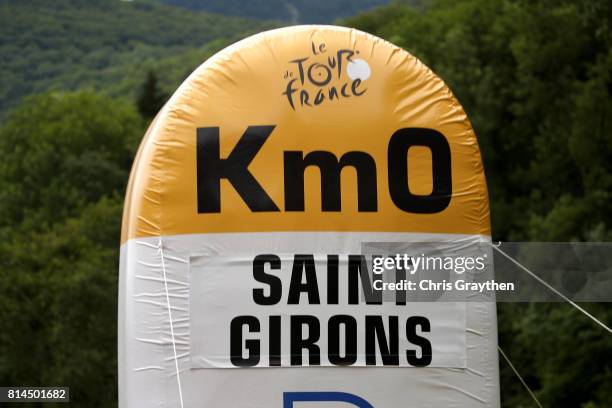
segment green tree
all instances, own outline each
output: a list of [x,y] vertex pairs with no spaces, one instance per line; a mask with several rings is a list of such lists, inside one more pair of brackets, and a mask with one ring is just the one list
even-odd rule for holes
[[4,328],[0,331],[0,383],[7,385],[67,385],[71,387],[71,401],[75,406],[102,407],[116,406],[116,321],[118,252],[123,194],[136,144],[143,130],[142,120],[131,105],[91,93],[47,94],[31,98],[12,114],[0,131],[0,149],[3,160],[0,166],[0,215],[0,294],[0,320]]
[[33,97],[11,114],[0,131],[0,150],[3,158],[0,164],[0,227],[16,227],[23,223],[40,228],[79,214],[84,205],[94,202],[113,193],[122,191],[126,182],[133,155],[144,124],[131,105],[109,98],[86,92],[64,94],[51,93]]
[[137,99],[137,104],[138,110],[142,117],[151,120],[163,106],[168,97],[159,88],[158,80],[156,74],[152,71],[148,71],[146,78],[142,86]]

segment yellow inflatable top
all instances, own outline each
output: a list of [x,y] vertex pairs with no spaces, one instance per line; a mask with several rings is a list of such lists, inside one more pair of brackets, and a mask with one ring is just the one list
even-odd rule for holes
[[122,242],[136,237],[221,232],[306,231],[401,231],[490,235],[487,190],[477,141],[465,112],[444,83],[415,57],[390,43],[356,30],[330,26],[300,26],[258,34],[223,50],[201,65],[181,86],[152,123],[140,147],[129,183],[123,219]]

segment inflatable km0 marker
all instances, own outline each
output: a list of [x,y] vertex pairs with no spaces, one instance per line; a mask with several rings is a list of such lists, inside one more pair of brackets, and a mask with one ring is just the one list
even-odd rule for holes
[[464,111],[445,84],[416,58],[386,41],[355,30],[330,26],[297,26],[258,34],[223,50],[201,65],[179,88],[151,124],[134,162],[126,199],[122,233],[119,308],[119,407],[273,408],[306,407],[499,407],[499,395],[495,303],[478,302],[366,302],[361,299],[366,284],[362,272],[369,267],[360,251],[362,242],[476,242],[490,240],[488,201],[484,173],[476,138]]

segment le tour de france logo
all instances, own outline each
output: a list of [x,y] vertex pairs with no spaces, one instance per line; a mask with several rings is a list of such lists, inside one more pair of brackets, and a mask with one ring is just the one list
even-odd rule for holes
[[289,61],[289,67],[284,74],[286,85],[285,91],[282,93],[293,110],[302,107],[313,107],[326,103],[336,102],[347,98],[363,96],[367,90],[366,80],[373,74],[367,61],[359,56],[359,50],[343,49],[330,50],[324,42],[319,43],[311,42],[309,55]]

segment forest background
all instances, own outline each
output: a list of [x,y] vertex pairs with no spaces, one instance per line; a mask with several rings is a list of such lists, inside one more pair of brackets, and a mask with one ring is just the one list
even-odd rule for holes
[[[612,4],[609,0],[420,0],[388,3],[384,0],[148,0],[127,2],[116,0],[0,0],[0,385],[70,385],[73,407],[111,407],[117,405],[116,351],[118,250],[123,197],[134,153],[150,120],[181,81],[210,55],[236,40],[266,29],[298,23],[333,23],[363,30],[386,39],[408,50],[444,79],[467,111],[479,140],[488,181],[495,241],[610,241],[612,237]],[[499,342],[545,407],[612,407],[612,337],[567,304],[498,304]],[[533,401],[505,362],[500,359],[502,401],[503,407],[534,407]],[[588,310],[608,324],[612,321],[610,304],[585,304]]]

